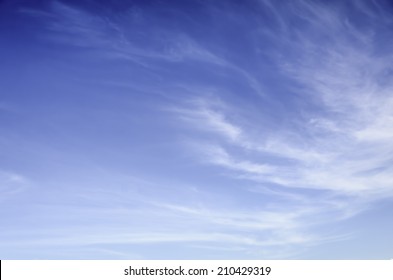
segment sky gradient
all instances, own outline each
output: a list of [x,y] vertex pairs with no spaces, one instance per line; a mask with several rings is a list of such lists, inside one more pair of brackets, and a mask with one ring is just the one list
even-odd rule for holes
[[393,252],[393,7],[389,1],[286,1],[260,0],[108,1],[76,0],[38,1],[4,0],[0,5],[0,259],[392,259]]

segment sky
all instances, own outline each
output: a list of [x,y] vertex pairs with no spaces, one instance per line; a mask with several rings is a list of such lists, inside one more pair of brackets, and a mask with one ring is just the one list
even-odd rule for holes
[[393,254],[393,6],[389,1],[377,0],[364,1],[182,0],[111,1],[77,0],[2,0],[0,6],[0,259],[392,259]]

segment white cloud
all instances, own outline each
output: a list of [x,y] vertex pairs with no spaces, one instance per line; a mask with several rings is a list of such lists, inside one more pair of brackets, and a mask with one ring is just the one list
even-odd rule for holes
[[[206,164],[211,164],[232,172],[221,173],[237,179],[241,186],[251,181],[258,185],[254,188],[244,187],[244,191],[257,192],[270,196],[278,214],[283,209],[296,206],[306,212],[301,212],[299,226],[304,229],[309,226],[308,221],[313,215],[307,211],[313,212],[316,220],[320,219],[327,223],[350,218],[368,209],[381,198],[393,197],[393,181],[391,164],[393,152],[393,83],[389,80],[393,58],[390,54],[377,54],[377,46],[373,42],[373,26],[366,32],[361,31],[332,6],[301,0],[298,4],[292,4],[296,16],[308,22],[311,30],[293,35],[296,39],[289,44],[296,56],[271,55],[276,59],[282,57],[277,62],[287,80],[297,82],[296,92],[303,97],[303,102],[318,109],[298,113],[291,126],[275,130],[271,127],[260,127],[261,116],[250,116],[249,112],[242,111],[229,98],[219,106],[209,106],[210,96],[181,110],[173,111],[181,120],[194,124],[192,128],[202,133],[188,147],[194,147],[199,161],[202,155]],[[284,28],[281,21],[281,32],[276,37],[278,44],[287,44],[288,28]],[[326,35],[326,43],[321,43],[318,34]],[[245,226],[249,222],[239,223]],[[269,133],[258,133],[265,130]]]
[[0,170],[0,195],[1,193],[0,199],[3,200],[13,197],[19,193],[23,191],[28,187],[29,181],[26,177],[14,172],[4,171],[5,170]]
[[202,130],[207,130],[221,135],[230,141],[234,141],[240,138],[242,133],[241,129],[237,126],[227,121],[226,116],[219,111],[225,110],[222,102],[217,99],[207,99],[199,98],[191,101],[191,107],[176,108],[172,108],[170,111],[177,114],[179,118],[180,118],[190,124],[192,128],[198,128]]

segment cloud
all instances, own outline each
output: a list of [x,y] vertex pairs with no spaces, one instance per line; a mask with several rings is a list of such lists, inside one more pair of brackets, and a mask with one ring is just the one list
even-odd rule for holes
[[[112,219],[102,214],[100,219],[103,224],[88,225],[90,221],[83,225],[79,222],[84,220],[91,221],[86,208],[73,217],[75,211],[71,209],[67,216],[73,219],[73,224],[65,226],[62,222],[65,218],[57,214],[57,227],[43,227],[39,229],[31,230],[25,236],[8,229],[1,234],[9,240],[7,246],[30,248],[32,246],[43,248],[70,246],[93,246],[97,248],[105,248],[105,246],[155,244],[156,246],[164,244],[176,244],[176,246],[196,246],[203,245],[222,246],[229,250],[243,250],[246,255],[253,256],[246,252],[254,252],[253,248],[257,247],[264,248],[270,248],[308,244],[322,240],[327,237],[307,235],[296,227],[296,213],[254,212],[245,213],[231,212],[219,212],[219,209],[195,208],[188,206],[166,204],[168,205],[157,205],[158,212],[149,210],[141,215],[131,211],[124,213],[107,209],[95,215],[108,213]],[[145,225],[140,223],[143,216],[145,220]],[[115,221],[122,220],[122,226]],[[175,252],[166,256],[176,256]],[[40,214],[41,219],[48,215]],[[52,208],[54,214],[59,212]],[[114,224],[108,228],[108,223]],[[64,207],[61,211],[68,211]]]
[[[70,190],[65,194],[61,189],[47,190],[44,197],[36,198],[30,207],[29,219],[33,217],[40,223],[40,227],[20,232],[15,226],[10,226],[1,233],[2,238],[7,238],[7,245],[16,248],[20,246],[47,248],[54,246],[93,246],[98,249],[121,244],[135,245],[176,243],[182,246],[197,246],[201,245],[222,246],[228,249],[241,249],[245,255],[253,256],[253,247],[268,248],[276,248],[284,246],[297,246],[321,242],[334,237],[321,234],[317,236],[308,231],[317,224],[313,219],[319,209],[312,205],[300,207],[289,203],[284,209],[260,204],[250,209],[246,204],[237,209],[233,207],[231,195],[215,194],[203,187],[188,188],[182,184],[177,186],[166,186],[161,182],[157,183],[125,177],[110,188],[96,185],[89,189],[80,187],[76,193]],[[296,252],[295,247],[281,256]],[[337,235],[333,238],[343,238]]]
[[225,138],[229,139],[230,141],[234,141],[240,138],[242,133],[241,128],[227,121],[227,118],[221,111],[225,110],[225,107],[222,102],[218,99],[208,99],[198,98],[187,102],[190,108],[185,107],[181,108],[170,108],[168,111],[175,113],[184,121],[188,123],[192,127],[196,127],[202,129],[206,129],[210,131],[221,135]]
[[29,181],[23,176],[14,172],[4,171],[5,170],[0,170],[0,188],[1,200],[6,200],[11,198],[15,196],[21,192],[25,191],[29,184]]
[[[263,193],[291,200],[291,205],[307,208],[311,206],[304,201],[314,199],[318,202],[312,206],[315,213],[327,213],[327,221],[351,218],[372,206],[381,199],[393,196],[393,183],[391,173],[393,124],[392,120],[393,84],[388,78],[391,74],[392,57],[390,53],[379,52],[374,42],[377,25],[385,21],[385,17],[370,26],[368,32],[363,32],[359,27],[343,16],[347,12],[336,7],[309,1],[300,1],[289,5],[293,8],[292,17],[306,22],[306,28],[301,32],[294,31],[288,26],[276,35],[276,43],[282,46],[288,43],[288,30],[293,31],[295,38],[291,43],[291,53],[297,55],[272,55],[286,80],[297,82],[292,90],[303,99],[300,107],[294,108],[295,118],[283,129],[275,129],[270,126],[265,127],[266,133],[255,133],[263,129],[258,124],[267,122],[258,115],[250,117],[249,113],[238,108],[228,99],[219,107],[209,106],[210,95],[196,104],[174,111],[179,119],[188,123],[203,135],[195,140],[187,140],[192,148],[205,158],[205,162],[232,171],[225,174],[238,180],[240,185],[249,180],[260,185]],[[326,35],[326,43],[321,43],[319,34]],[[281,209],[289,206],[277,202],[277,207]],[[371,13],[362,8],[361,13]],[[273,96],[274,91],[265,93]],[[307,191],[315,192],[311,196]],[[235,119],[232,115],[241,116]],[[281,26],[287,24],[280,21]]]
[[[219,66],[225,65],[225,61],[197,43],[197,41],[180,30],[172,31],[158,25],[152,28],[139,18],[149,15],[143,15],[143,11],[137,11],[131,7],[116,15],[104,9],[98,13],[59,1],[53,1],[45,11],[41,10],[23,8],[18,12],[31,16],[44,18],[47,32],[43,33],[47,40],[67,45],[76,46],[96,51],[109,58],[131,61],[146,67],[152,67],[157,64],[163,62],[178,63],[186,61],[198,61]],[[140,45],[145,41],[150,41],[148,45]],[[139,29],[145,29],[144,33],[140,33]],[[131,36],[134,32],[135,37]]]

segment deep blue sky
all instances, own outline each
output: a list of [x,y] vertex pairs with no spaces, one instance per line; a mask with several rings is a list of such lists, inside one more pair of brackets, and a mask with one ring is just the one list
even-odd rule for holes
[[271,0],[219,1],[92,1],[17,1],[0,1],[0,259],[385,259],[393,257],[393,8],[389,1],[275,1]]

